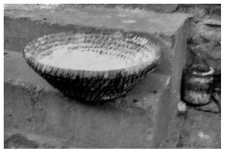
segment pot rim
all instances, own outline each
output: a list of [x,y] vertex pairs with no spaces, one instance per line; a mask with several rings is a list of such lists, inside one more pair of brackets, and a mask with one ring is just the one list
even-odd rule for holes
[[215,71],[213,67],[209,66],[198,65],[194,65],[193,67],[189,69],[190,71],[193,75],[204,76],[212,76],[213,75]]

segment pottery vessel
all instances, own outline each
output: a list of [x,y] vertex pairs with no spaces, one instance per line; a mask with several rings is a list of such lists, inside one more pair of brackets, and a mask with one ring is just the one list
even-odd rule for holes
[[205,105],[209,103],[211,99],[211,87],[213,83],[213,79],[214,69],[211,67],[200,65],[195,65],[190,68],[185,69],[183,75],[182,86],[181,91],[182,89],[182,97],[185,102],[191,105],[197,106],[201,106]]

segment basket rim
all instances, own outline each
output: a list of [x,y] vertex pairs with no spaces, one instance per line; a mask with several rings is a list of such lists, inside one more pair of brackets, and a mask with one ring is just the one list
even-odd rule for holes
[[[78,75],[85,78],[89,77],[98,76],[102,76],[106,78],[109,77],[116,77],[118,73],[122,74],[123,75],[129,75],[143,71],[144,69],[148,67],[152,67],[153,70],[155,67],[158,63],[161,58],[162,53],[161,50],[160,46],[153,42],[153,45],[157,47],[157,50],[154,50],[156,54],[154,61],[149,61],[139,64],[139,63],[135,65],[125,68],[98,71],[82,70],[70,69],[66,69],[49,65],[48,65],[38,62],[36,58],[29,54],[31,53],[34,46],[35,45],[44,45],[43,42],[46,38],[51,37],[55,37],[71,35],[76,34],[89,34],[98,33],[99,35],[99,30],[95,30],[97,31],[80,31],[82,32],[76,31],[71,31],[56,33],[54,33],[42,36],[31,41],[25,46],[24,50],[23,55],[28,64],[37,70],[41,71],[43,73],[47,73],[52,75],[53,76],[59,75],[64,77],[68,77],[68,76],[72,78],[77,76]],[[104,30],[100,30],[102,34],[112,34],[112,33],[109,29],[109,31]],[[133,36],[137,36],[131,32],[127,33],[119,31],[119,34],[120,33],[124,35],[127,34],[132,34]],[[146,36],[140,36],[147,39],[151,42],[151,40],[150,39],[145,37]]]

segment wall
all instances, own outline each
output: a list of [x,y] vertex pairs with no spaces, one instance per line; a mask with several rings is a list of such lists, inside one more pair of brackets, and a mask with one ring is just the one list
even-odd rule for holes
[[221,4],[143,4],[139,5],[133,4],[129,4],[127,5],[105,5],[111,7],[117,7],[137,9],[152,10],[159,13],[189,13],[194,16],[191,21],[191,32],[188,39],[188,50],[190,50],[191,54],[189,61],[190,64],[194,63],[198,63],[205,64],[204,61],[205,60],[207,64],[215,68],[216,73],[221,74],[221,42],[220,44],[221,38]]

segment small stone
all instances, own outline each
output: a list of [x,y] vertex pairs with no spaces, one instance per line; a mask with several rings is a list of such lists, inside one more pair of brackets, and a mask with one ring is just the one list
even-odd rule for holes
[[216,46],[211,50],[207,51],[207,53],[211,58],[216,59],[221,59],[221,46]]
[[202,131],[198,133],[198,137],[202,140],[206,140],[210,139],[210,136],[206,134],[205,135]]
[[[216,25],[220,23],[213,22],[215,23],[209,21],[205,23],[203,22],[204,23],[199,23],[196,28],[197,28],[196,31],[197,32],[199,33],[201,37],[210,41],[218,42],[218,44],[221,40],[221,28],[218,28],[218,26],[215,26]],[[214,24],[214,26],[212,25],[213,24]],[[209,26],[210,25],[212,26]]]
[[210,30],[203,32],[201,34],[202,37],[208,40],[213,41],[220,42],[221,40],[221,32],[219,31],[208,31]]
[[37,148],[39,144],[34,141],[32,141],[28,139],[24,136],[20,134],[15,134],[13,135],[12,135],[4,141],[4,148],[14,148],[12,149],[19,148],[23,148],[21,149],[28,148]]
[[186,112],[187,108],[185,103],[181,101],[178,103],[178,111],[181,112]]
[[221,27],[221,20],[213,19],[206,19],[208,20],[204,20],[203,23],[204,24],[208,26],[214,26]]

